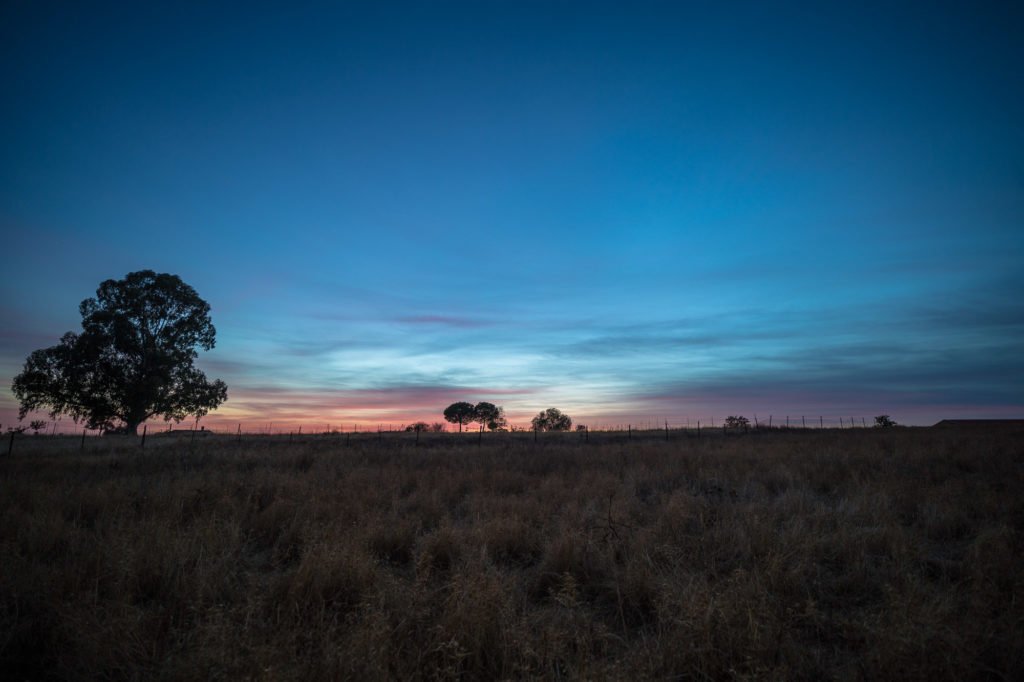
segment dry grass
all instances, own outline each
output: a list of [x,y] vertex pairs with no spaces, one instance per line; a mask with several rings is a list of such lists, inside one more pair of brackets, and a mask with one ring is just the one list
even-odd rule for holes
[[1024,679],[1024,441],[1019,436],[910,430],[751,434],[743,437],[582,443],[579,439],[428,441],[314,438],[300,443],[207,438],[187,455],[187,444],[166,441],[146,450],[96,442],[80,455],[77,441],[24,438],[12,458],[0,458],[0,667],[8,679],[70,678],[377,679]]

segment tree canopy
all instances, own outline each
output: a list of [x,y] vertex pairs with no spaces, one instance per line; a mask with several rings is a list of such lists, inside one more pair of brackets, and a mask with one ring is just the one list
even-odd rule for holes
[[564,414],[556,408],[549,408],[540,413],[532,419],[531,424],[534,430],[543,431],[567,431],[571,429],[572,425],[572,420],[568,415]]
[[484,426],[490,431],[505,429],[507,425],[507,421],[505,417],[503,408],[488,402],[478,402],[474,409],[474,420]]
[[731,415],[726,418],[724,426],[730,429],[742,429],[746,430],[749,426],[749,419],[744,416],[739,416]]
[[459,430],[461,433],[463,425],[469,424],[475,420],[475,408],[472,403],[460,401],[452,404],[445,409],[443,413],[444,419],[450,423],[459,424]]
[[82,301],[79,308],[82,319],[81,333],[66,332],[58,345],[34,351],[27,359],[22,372],[14,379],[12,389],[20,405],[19,415],[22,419],[31,411],[48,410],[52,418],[62,413],[95,429],[112,429],[122,425],[127,433],[135,433],[139,424],[154,416],[178,422],[188,416],[201,417],[227,400],[227,385],[221,380],[210,381],[194,364],[199,348],[210,351],[215,345],[215,330],[209,314],[211,306],[177,276],[145,270],[128,274],[124,279],[102,281],[94,297]]

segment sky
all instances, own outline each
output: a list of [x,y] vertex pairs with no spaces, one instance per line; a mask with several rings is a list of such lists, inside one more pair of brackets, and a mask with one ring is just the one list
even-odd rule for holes
[[211,304],[218,343],[197,365],[229,385],[229,401],[203,420],[213,428],[371,428],[440,419],[444,406],[458,400],[495,402],[518,424],[552,405],[593,426],[721,421],[726,415],[837,420],[888,414],[903,424],[929,424],[944,418],[1024,417],[1024,22],[1020,3],[498,2],[247,3],[44,3],[14,0],[0,8],[0,238],[0,425],[14,423],[17,405],[9,385],[29,353],[81,328],[77,305],[104,280],[144,269],[177,274]]

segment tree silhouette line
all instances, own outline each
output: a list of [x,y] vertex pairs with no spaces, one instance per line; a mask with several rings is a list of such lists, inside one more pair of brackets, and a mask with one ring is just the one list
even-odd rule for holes
[[[31,412],[46,409],[52,419],[64,414],[92,429],[110,433],[136,434],[139,425],[154,416],[179,423],[187,417],[200,418],[227,400],[227,385],[221,380],[210,381],[194,364],[199,351],[214,348],[216,331],[209,314],[210,305],[176,275],[145,270],[130,273],[123,279],[102,281],[94,297],[81,302],[82,332],[64,334],[57,345],[31,352],[11,388],[19,403],[19,422]],[[491,403],[458,401],[443,409],[444,420],[460,428],[478,422],[481,430],[506,431],[510,429],[503,407]],[[573,419],[556,408],[547,408],[530,420],[533,431],[570,431]],[[726,430],[748,430],[749,419],[731,414],[723,424]],[[445,431],[445,424],[417,422],[405,428],[409,431]],[[875,417],[875,426],[882,429],[897,425],[887,414]],[[35,420],[28,425],[36,434],[45,427],[45,421]],[[9,430],[23,433],[24,426]]]

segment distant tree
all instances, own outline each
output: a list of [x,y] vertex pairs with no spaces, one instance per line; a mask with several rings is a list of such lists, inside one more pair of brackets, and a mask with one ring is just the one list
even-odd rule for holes
[[891,419],[889,415],[880,415],[875,417],[875,421],[874,426],[877,428],[888,428],[892,427],[897,426],[897,423]]
[[406,426],[405,429],[406,432],[424,432],[429,430],[430,426],[425,422],[420,421]]
[[145,270],[128,274],[123,280],[105,280],[98,288],[96,297],[84,300],[80,306],[82,333],[67,332],[56,346],[35,351],[27,358],[22,372],[13,381],[12,390],[20,404],[19,417],[23,419],[31,411],[46,409],[52,418],[62,413],[85,422],[90,429],[114,430],[119,427],[134,435],[140,423],[155,415],[178,422],[190,415],[201,417],[227,400],[227,387],[221,380],[208,381],[204,373],[193,366],[198,347],[207,350],[214,348],[215,330],[209,315],[210,305],[177,276]]
[[32,420],[29,425],[29,427],[33,432],[34,435],[38,435],[39,431],[45,429],[47,422],[43,420]]
[[729,429],[747,429],[749,426],[749,420],[743,416],[728,416],[725,421],[725,427]]
[[531,420],[531,424],[534,430],[543,431],[567,431],[571,429],[572,425],[572,421],[570,417],[556,408],[549,408],[541,412]]
[[578,424],[574,429],[578,432],[584,432],[587,430],[587,426],[582,424]]
[[469,424],[475,420],[475,406],[467,402],[457,402],[452,404],[444,410],[443,416],[447,422],[459,425],[459,430],[461,433],[463,425]]
[[479,402],[474,409],[474,421],[483,425],[489,430],[493,431],[498,430],[504,430],[507,426],[507,421],[505,417],[503,408],[488,402]]
[[445,432],[447,427],[443,422],[435,422],[435,423],[430,424],[428,431],[439,433],[441,432]]

